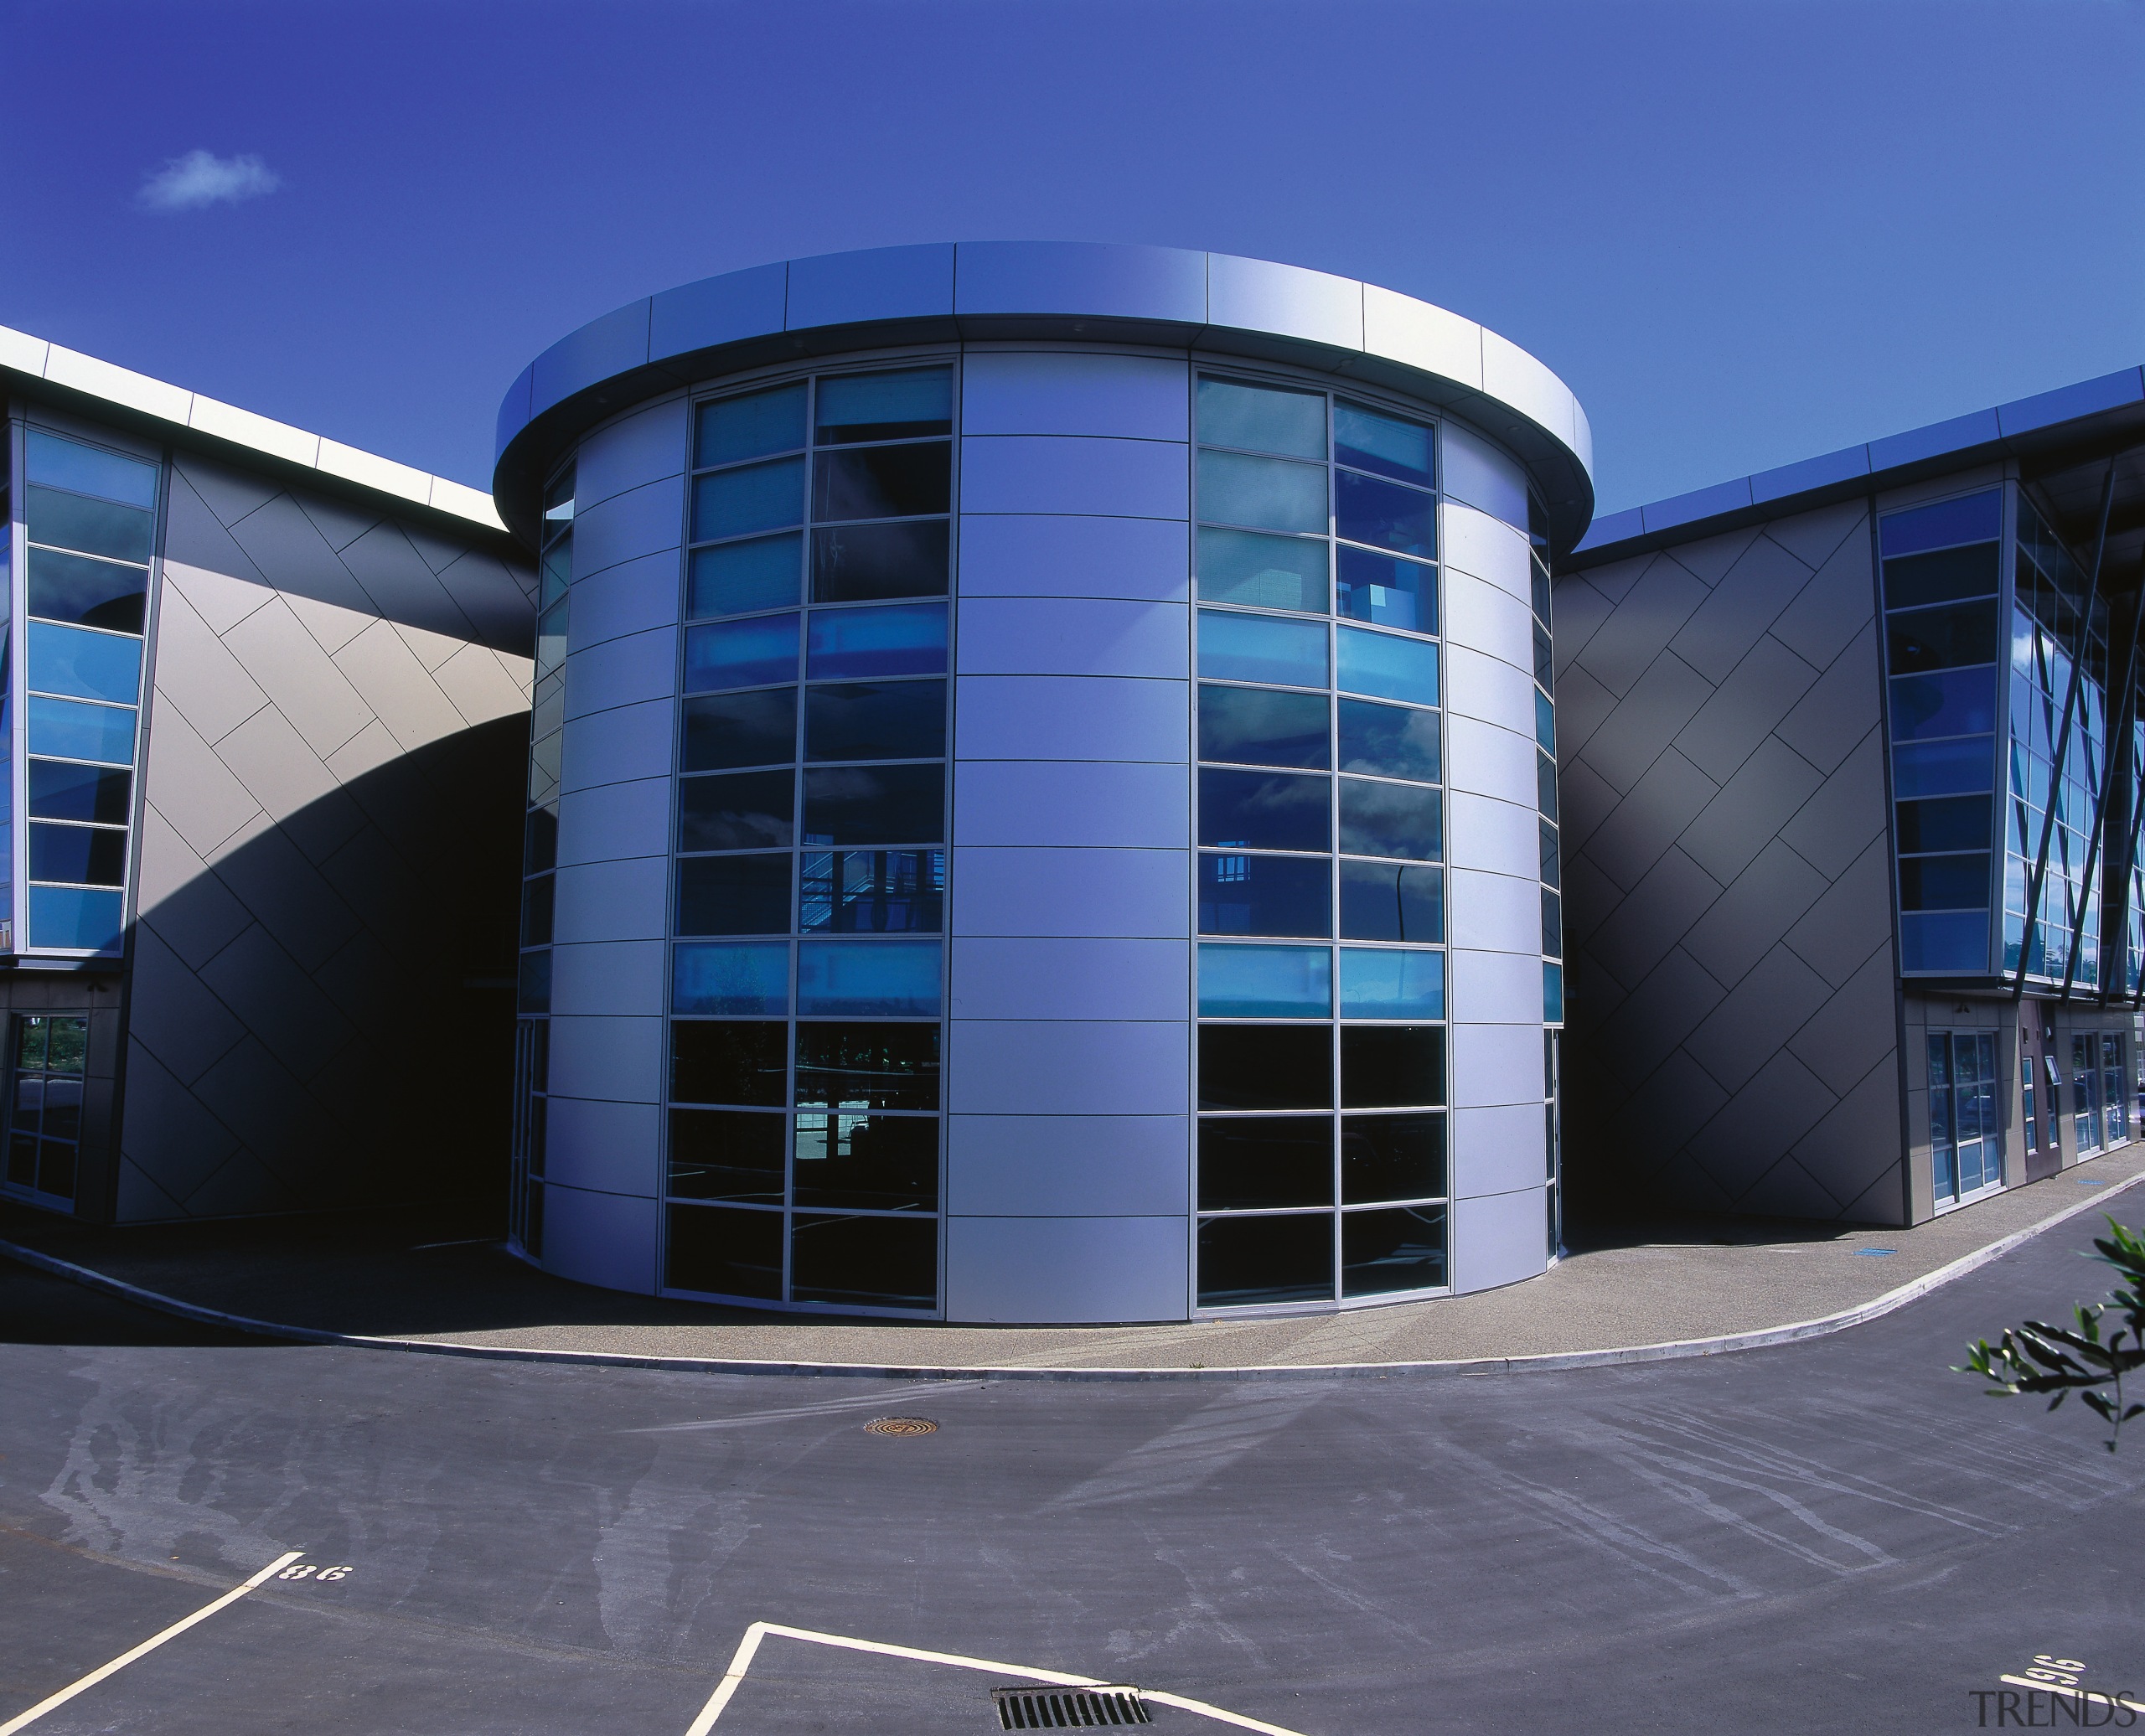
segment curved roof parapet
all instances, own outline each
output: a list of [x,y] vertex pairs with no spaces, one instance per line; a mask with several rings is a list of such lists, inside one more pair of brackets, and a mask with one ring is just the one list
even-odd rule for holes
[[581,432],[640,399],[724,374],[845,350],[964,339],[1114,340],[1284,361],[1390,388],[1451,410],[1503,443],[1526,465],[1549,509],[1553,550],[1568,551],[1587,530],[1594,504],[1590,426],[1574,394],[1545,364],[1502,337],[1457,314],[1376,285],[1274,262],[1192,251],[1110,244],[1017,241],[919,245],[821,256],[721,274],[644,298],[591,322],[545,350],[512,385],[499,411],[494,496],[504,522],[526,540],[533,533],[540,483],[558,455]]
[[18,331],[0,326],[0,387],[14,377],[34,392],[39,385],[49,390],[39,395],[90,413],[112,416],[147,432],[172,439],[210,451],[225,448],[252,461],[270,460],[331,486],[352,488],[429,509],[495,534],[504,529],[490,500],[483,492]]

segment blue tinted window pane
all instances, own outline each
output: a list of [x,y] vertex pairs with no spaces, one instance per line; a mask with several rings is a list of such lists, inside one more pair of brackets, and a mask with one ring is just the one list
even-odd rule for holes
[[1434,495],[1352,472],[1336,471],[1334,477],[1335,530],[1340,538],[1429,558],[1436,552],[1436,500]]
[[702,405],[699,412],[695,463],[705,467],[800,448],[804,443],[806,387],[802,382]]
[[689,613],[695,617],[747,612],[795,604],[799,601],[803,541],[801,533],[792,533],[696,550],[691,559]]
[[1214,854],[1200,856],[1199,931],[1205,934],[1322,938],[1331,936],[1331,871],[1328,860],[1319,859]]
[[702,476],[694,484],[693,535],[695,540],[731,536],[800,524],[804,515],[805,460],[795,457]]
[[1310,687],[1325,687],[1328,678],[1326,628],[1322,625],[1251,615],[1202,610],[1199,616],[1199,674],[1203,677]]
[[1538,688],[1535,693],[1536,719],[1538,745],[1543,752],[1553,756],[1556,752],[1553,702]]
[[1198,438],[1207,443],[1310,458],[1323,458],[1326,454],[1326,401],[1322,395],[1246,385],[1202,376],[1197,386]]
[[811,620],[808,674],[812,679],[943,673],[946,668],[947,609],[943,603],[852,610],[814,612]]
[[1326,851],[1331,849],[1330,780],[1324,776],[1211,768],[1199,771],[1199,840],[1203,845],[1260,850]]
[[1440,791],[1434,788],[1343,778],[1339,789],[1340,850],[1342,855],[1436,860],[1441,856],[1442,814]]
[[1995,690],[1994,670],[1986,668],[1894,678],[1891,684],[1891,726],[1894,741],[1985,733],[1993,730]]
[[1431,633],[1437,630],[1435,569],[1414,561],[1342,545],[1338,550],[1336,612],[1354,618],[1406,631]]
[[796,678],[799,626],[797,614],[787,614],[716,626],[689,628],[686,638],[685,687],[688,692],[700,692],[793,681]]
[[1198,689],[1198,757],[1204,760],[1323,770],[1330,764],[1328,703],[1323,695],[1287,693],[1206,683]]
[[1323,533],[1328,529],[1326,472],[1323,467],[1202,449],[1198,457],[1199,518],[1204,521],[1284,531]]
[[1434,643],[1345,627],[1337,629],[1338,687],[1343,690],[1424,705],[1436,705],[1439,699],[1437,648]]
[[1959,740],[1899,746],[1894,751],[1895,795],[1899,798],[1987,792],[1993,788],[1993,757],[1992,737],[1982,736]]
[[142,647],[140,640],[91,633],[65,627],[32,622],[28,628],[28,685],[38,691],[132,704],[137,697]]
[[857,942],[807,940],[799,943],[798,986],[799,1012],[802,1015],[872,1016],[937,1016],[940,1010],[940,947],[938,942]]
[[1340,954],[1341,1016],[1345,1019],[1442,1020],[1445,1016],[1444,953],[1378,949],[1342,948]]
[[1429,426],[1362,408],[1343,401],[1336,404],[1334,416],[1335,457],[1338,462],[1429,488],[1434,481],[1432,431]]
[[1431,782],[1439,780],[1440,760],[1439,713],[1342,698],[1336,704],[1341,771]]
[[804,930],[849,933],[938,933],[942,929],[945,860],[943,851],[859,851],[808,852],[801,857],[800,927]]
[[121,917],[121,894],[117,891],[32,886],[29,891],[29,938],[32,947],[96,950],[110,949],[118,945]]
[[952,408],[951,370],[943,367],[829,377],[819,381],[817,416],[819,440],[825,444],[913,437],[950,432]]
[[1198,949],[1198,995],[1200,1015],[1212,1017],[1329,1017],[1331,1009],[1330,949],[1324,948],[1238,946],[1202,943]]
[[525,1013],[542,1013],[550,1010],[552,953],[546,949],[521,953],[518,978],[517,1010]]
[[1969,542],[1996,539],[2001,531],[2001,493],[1996,489],[1978,494],[1888,515],[1881,521],[1882,554],[1889,556]]
[[26,480],[148,509],[153,508],[157,496],[158,468],[154,465],[33,429],[28,432],[25,452]]
[[28,701],[28,748],[32,753],[114,764],[131,764],[133,761],[136,712],[131,709],[79,704],[64,700],[32,697]]
[[1564,974],[1562,965],[1545,962],[1543,968],[1543,1018],[1546,1024],[1562,1024],[1564,1020]]
[[1329,544],[1322,538],[1315,540],[1267,535],[1250,532],[1203,528],[1198,533],[1199,591],[1202,599],[1250,607],[1321,613],[1326,612]]
[[1900,906],[1903,911],[1986,909],[1990,901],[1992,856],[1986,850],[1978,852],[1905,857],[1899,862]]
[[1904,913],[1900,920],[1903,971],[1982,974],[1987,969],[1988,919],[1985,912],[1970,912],[1936,914]]
[[1388,1294],[1446,1284],[1445,1235],[1448,1207],[1436,1206],[1346,1213],[1342,1219],[1342,1294],[1348,1297]]
[[145,564],[150,559],[153,538],[153,514],[146,510],[32,483],[25,491],[24,517],[28,538],[34,542]]
[[673,1012],[682,1014],[728,1014],[780,1017],[788,1011],[788,948],[786,943],[732,945],[677,945],[674,949]]

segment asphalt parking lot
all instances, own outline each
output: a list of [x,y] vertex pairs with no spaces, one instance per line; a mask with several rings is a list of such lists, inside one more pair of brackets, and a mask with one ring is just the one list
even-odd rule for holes
[[[2045,1656],[2080,1661],[2087,1686],[2145,1694],[2145,1432],[2111,1457],[2084,1413],[1990,1400],[1946,1368],[1970,1337],[2106,1288],[2082,1260],[2095,1220],[2074,1220],[1894,1315],[1805,1345],[1636,1367],[1456,1377],[1198,1382],[896,1382],[662,1373],[254,1342],[149,1314],[15,1265],[0,1268],[0,1727],[289,1555],[275,1577],[26,1725],[43,1736],[90,1733],[476,1733],[985,1732],[1000,1728],[987,1692],[1032,1670],[1136,1684],[1303,1736],[1447,1731],[1972,1729],[1983,1692]],[[708,1702],[754,1622],[827,1637],[767,1634],[711,1725]],[[935,1421],[931,1434],[881,1436],[862,1425],[889,1413]],[[1228,1728],[1208,1714],[1160,1704],[1157,1728]]]

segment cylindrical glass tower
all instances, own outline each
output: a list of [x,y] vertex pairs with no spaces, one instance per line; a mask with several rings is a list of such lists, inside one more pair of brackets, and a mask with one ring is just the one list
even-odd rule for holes
[[530,770],[514,1226],[524,1252],[561,1275],[622,1289],[795,1308],[990,1321],[1154,1321],[1221,1310],[1325,1308],[1496,1286],[1542,1272],[1556,1249],[1561,936],[1547,561],[1590,516],[1589,440],[1576,400],[1540,364],[1469,321],[1374,287],[1260,261],[1150,249],[992,243],[833,256],[710,279],[607,315],[539,358],[502,409],[497,499],[545,568]]

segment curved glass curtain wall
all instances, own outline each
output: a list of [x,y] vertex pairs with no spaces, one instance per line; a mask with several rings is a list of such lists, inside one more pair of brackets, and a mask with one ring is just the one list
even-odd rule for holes
[[664,1285],[674,1292],[863,1311],[934,1311],[938,1305],[943,945],[948,795],[946,737],[954,370],[942,364],[825,374],[706,399],[695,406],[677,781]]
[[1432,424],[1322,391],[1204,373],[1197,380],[1198,1103],[1197,1301],[1202,1309],[1351,1299],[1445,1287],[1447,1281],[1448,1170],[1443,787],[1435,432]]
[[1538,757],[1543,994],[1544,1124],[1546,1171],[1546,1258],[1553,1261],[1561,1254],[1562,1055],[1564,991],[1559,829],[1556,768],[1557,749],[1548,516],[1539,500],[1530,492],[1528,503],[1534,697]]

